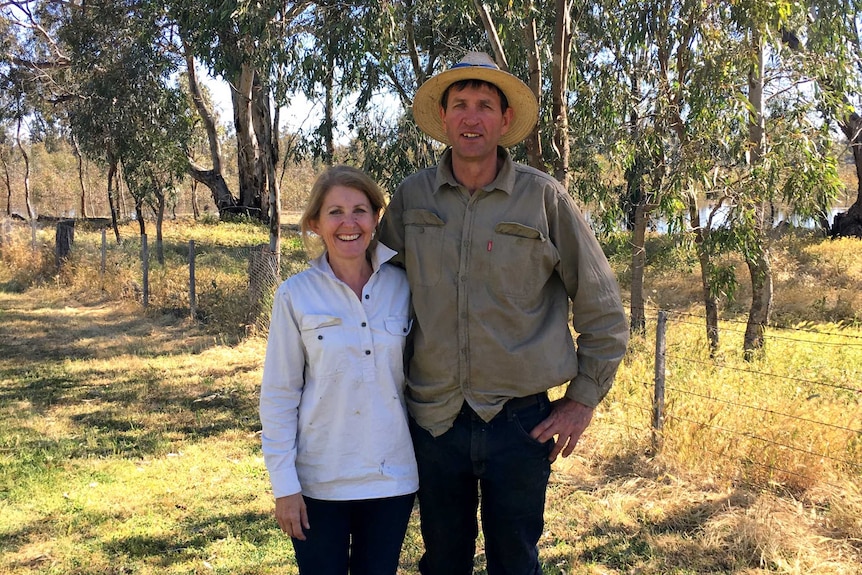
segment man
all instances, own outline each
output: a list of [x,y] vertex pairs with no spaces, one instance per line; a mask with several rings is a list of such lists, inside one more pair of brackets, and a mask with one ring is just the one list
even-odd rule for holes
[[[425,553],[419,564],[422,575],[469,575],[473,569],[479,496],[488,575],[541,575],[537,544],[542,532],[545,495],[551,463],[558,455],[569,456],[591,419],[594,408],[608,392],[627,345],[628,328],[615,278],[592,231],[562,186],[547,174],[513,162],[506,149],[527,137],[536,122],[538,105],[530,89],[517,78],[500,70],[486,54],[468,53],[460,63],[423,83],[414,100],[414,118],[424,132],[449,146],[438,165],[407,177],[393,196],[380,228],[380,241],[398,251],[407,273],[415,307],[414,352],[408,368],[408,404],[420,478],[419,501]],[[546,391],[569,381],[564,397],[551,404]],[[579,334],[576,348],[568,324],[570,300],[574,330]]]

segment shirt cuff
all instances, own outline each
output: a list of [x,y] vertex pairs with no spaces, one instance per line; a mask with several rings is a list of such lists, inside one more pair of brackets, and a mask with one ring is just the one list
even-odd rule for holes
[[576,378],[571,381],[565,393],[565,397],[591,408],[595,408],[604,398],[607,394],[610,388],[610,383],[605,387],[600,386],[599,384],[590,378],[579,374]]
[[301,492],[301,486],[295,469],[286,469],[282,470],[269,472],[272,489],[274,497],[277,498],[295,494]]

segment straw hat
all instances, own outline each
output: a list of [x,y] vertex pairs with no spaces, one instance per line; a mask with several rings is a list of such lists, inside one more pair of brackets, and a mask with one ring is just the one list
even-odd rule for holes
[[447,88],[458,81],[475,79],[492,83],[504,93],[510,106],[515,112],[508,132],[501,137],[499,144],[504,147],[512,146],[520,142],[533,130],[538,118],[538,103],[531,89],[517,77],[501,70],[487,54],[479,52],[468,52],[460,62],[424,82],[417,91],[413,103],[413,112],[416,123],[427,135],[445,144],[450,145],[439,112],[443,93]]

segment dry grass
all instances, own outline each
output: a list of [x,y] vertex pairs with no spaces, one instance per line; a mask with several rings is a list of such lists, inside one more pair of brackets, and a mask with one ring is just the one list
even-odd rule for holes
[[[181,284],[182,264],[159,268],[153,281],[154,303],[145,313],[129,285],[135,265],[123,260],[137,250],[133,242],[119,250],[105,289],[82,256],[57,276],[50,255],[33,256],[27,243],[2,253],[0,285],[0,571],[11,574],[180,573],[295,573],[291,548],[270,517],[271,502],[259,445],[256,400],[265,341],[260,337],[237,338],[243,316],[214,310],[206,322],[189,320],[180,299],[170,300],[168,287]],[[766,351],[753,363],[742,362],[738,303],[724,302],[719,355],[709,358],[697,304],[698,275],[686,268],[687,255],[664,239],[656,238],[647,283],[655,305],[675,310],[668,329],[668,406],[661,453],[652,452],[650,427],[654,333],[634,338],[616,384],[574,456],[554,464],[540,554],[546,575],[699,574],[706,573],[759,574],[858,573],[862,557],[862,496],[859,479],[862,459],[860,382],[862,378],[862,337],[857,318],[829,301],[853,301],[860,278],[857,241],[828,242],[794,236],[782,239],[776,253],[776,314],[788,328],[769,330]],[[230,251],[262,243],[259,226],[202,226],[166,232],[168,262],[180,261],[189,238],[199,242],[202,274],[225,290],[210,292],[212,310],[228,309],[243,301],[245,264]],[[415,513],[404,546],[401,574],[414,573],[422,547]],[[803,279],[822,286],[823,306],[785,289]],[[302,266],[295,244],[286,242],[286,266]],[[91,240],[76,234],[76,249],[84,255]],[[485,573],[480,539],[476,573]]]

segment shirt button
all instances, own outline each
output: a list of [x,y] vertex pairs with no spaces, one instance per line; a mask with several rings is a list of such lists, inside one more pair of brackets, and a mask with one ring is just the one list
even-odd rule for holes
[[318,340],[322,340],[323,338],[323,336],[322,335],[318,335],[317,338]]
[[363,297],[367,300],[370,299],[370,295],[368,294],[367,294]]
[[367,323],[366,322],[362,322],[361,325],[361,327],[367,327]]
[[371,354],[371,350],[366,350],[365,353],[366,355],[370,355]]

